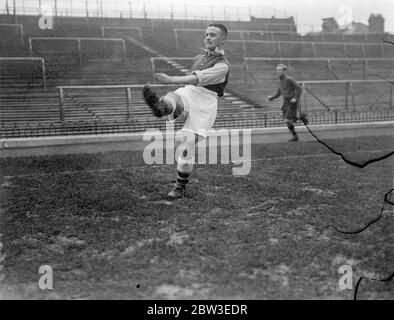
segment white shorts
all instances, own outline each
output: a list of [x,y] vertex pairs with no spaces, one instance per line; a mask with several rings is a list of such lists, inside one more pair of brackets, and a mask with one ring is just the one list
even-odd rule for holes
[[208,132],[213,126],[217,115],[218,97],[217,93],[214,92],[205,88],[192,85],[188,85],[178,89],[174,92],[180,96],[185,107],[184,114],[179,117],[181,118],[185,117],[185,123],[182,130],[188,131],[206,137]]

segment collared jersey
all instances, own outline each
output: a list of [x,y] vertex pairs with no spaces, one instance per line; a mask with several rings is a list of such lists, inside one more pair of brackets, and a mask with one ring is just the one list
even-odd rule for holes
[[196,75],[199,81],[198,85],[217,93],[219,97],[223,96],[225,88],[228,82],[229,74],[229,64],[227,60],[224,56],[224,50],[219,51],[216,47],[216,50],[212,52],[204,49],[205,54],[197,56],[194,64],[192,68],[193,72],[192,73]]

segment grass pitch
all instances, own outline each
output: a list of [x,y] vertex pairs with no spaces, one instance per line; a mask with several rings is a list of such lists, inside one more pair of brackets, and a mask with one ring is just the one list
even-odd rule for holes
[[[143,163],[142,152],[132,152],[9,159],[0,160],[1,182],[0,240],[2,245],[4,279],[0,283],[1,298],[56,299],[278,299],[352,299],[355,291],[339,289],[339,266],[350,265],[353,269],[353,289],[360,276],[383,278],[394,272],[394,209],[383,202],[383,195],[393,187],[393,157],[360,170],[350,166],[316,142],[252,146],[252,167],[249,176],[232,177],[230,165],[199,165],[193,174],[186,198],[171,203],[164,198],[175,178],[175,166],[148,166]],[[343,151],[353,160],[365,160],[385,154],[393,148],[394,137],[371,137],[355,139],[331,140],[330,144]],[[358,293],[358,299],[394,299],[394,281],[385,283],[363,280]],[[42,264],[53,267],[53,290],[41,291],[37,285],[41,275],[37,271]],[[358,235],[343,235],[328,225],[350,231],[361,228],[378,216],[384,205],[383,218]]]

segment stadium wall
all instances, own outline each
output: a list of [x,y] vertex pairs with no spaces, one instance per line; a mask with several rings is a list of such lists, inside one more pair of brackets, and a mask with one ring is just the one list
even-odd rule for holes
[[[93,153],[98,153],[118,151],[141,151],[151,142],[143,140],[143,134],[139,133],[131,133],[127,134],[115,134],[91,136],[71,136],[28,138],[0,139],[0,158],[51,155]],[[358,123],[336,124],[332,124],[309,126],[321,139],[336,139],[369,136],[392,136],[394,131],[394,121],[389,121],[385,122]],[[260,144],[283,143],[287,142],[290,136],[287,128],[263,128],[259,129],[251,129],[252,144]],[[297,128],[298,133],[302,142],[314,141],[314,138],[307,132],[306,128],[301,126]]]

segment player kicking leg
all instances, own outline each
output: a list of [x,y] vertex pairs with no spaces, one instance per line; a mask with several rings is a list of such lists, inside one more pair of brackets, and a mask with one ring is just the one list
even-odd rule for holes
[[225,88],[228,82],[229,70],[229,64],[224,55],[223,46],[228,32],[226,27],[221,24],[210,24],[205,32],[205,47],[204,54],[197,56],[191,74],[183,76],[172,76],[162,73],[155,74],[155,77],[158,82],[164,84],[177,84],[185,86],[167,94],[162,97],[158,96],[150,85],[146,85],[143,90],[143,96],[145,101],[150,107],[154,115],[161,117],[167,116],[170,121],[175,121],[178,119],[184,119],[185,121],[182,131],[186,137],[182,147],[182,151],[178,158],[177,175],[176,187],[168,194],[169,198],[176,199],[184,196],[186,187],[189,181],[190,175],[193,169],[194,159],[194,151],[195,145],[199,139],[205,138],[208,130],[211,129],[216,118],[218,98],[223,96]]

